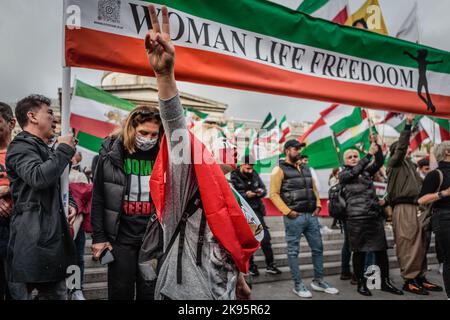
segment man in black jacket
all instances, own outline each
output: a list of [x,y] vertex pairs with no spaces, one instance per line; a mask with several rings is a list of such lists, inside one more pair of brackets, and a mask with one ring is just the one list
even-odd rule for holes
[[[249,204],[256,214],[264,228],[264,237],[261,243],[261,247],[264,253],[266,262],[266,272],[272,274],[280,274],[281,272],[276,266],[274,262],[274,258],[270,240],[271,240],[270,234],[267,226],[264,220],[265,212],[265,208],[261,198],[265,197],[267,193],[266,187],[257,173],[253,170],[253,166],[256,160],[250,155],[242,157],[241,165],[231,173],[231,182],[233,186]],[[259,272],[252,255],[250,262],[250,273],[255,276],[259,276]]]
[[48,145],[54,137],[56,128],[53,113],[50,107],[50,100],[40,95],[31,95],[18,102],[15,110],[16,118],[23,131],[16,136],[8,148],[6,158],[6,166],[14,205],[11,219],[10,232],[10,238],[7,258],[11,281],[27,285],[28,295],[16,299],[29,299],[33,289],[38,289],[38,299],[61,300],[66,299],[66,289],[65,280],[67,273],[67,268],[71,265],[77,265],[74,243],[69,230],[68,220],[73,223],[76,213],[76,207],[72,201],[69,208],[70,216],[66,218],[62,202],[60,178],[64,170],[70,163],[75,151],[75,141],[72,135],[63,136],[58,138],[59,145],[55,150]]

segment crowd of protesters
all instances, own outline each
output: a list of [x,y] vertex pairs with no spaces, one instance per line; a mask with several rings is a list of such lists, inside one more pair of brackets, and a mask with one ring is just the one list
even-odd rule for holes
[[[288,262],[294,283],[293,292],[304,299],[313,296],[300,274],[299,257],[300,240],[303,235],[311,249],[314,276],[310,286],[313,291],[336,295],[340,291],[324,279],[324,253],[319,216],[322,208],[315,175],[301,151],[305,144],[293,139],[284,144],[284,157],[272,171],[269,191],[253,167],[255,159],[246,155],[237,168],[214,154],[205,153],[216,161],[208,164],[194,164],[192,150],[199,143],[188,131],[174,75],[175,49],[170,40],[167,8],[162,9],[162,25],[157,21],[155,7],[150,6],[152,27],[145,39],[146,52],[157,80],[160,107],[138,106],[128,116],[120,128],[104,140],[100,152],[94,159],[91,172],[79,168],[83,155],[75,150],[77,142],[73,135],[56,136],[56,122],[48,99],[39,95],[28,96],[17,103],[14,116],[9,105],[0,102],[0,299],[26,300],[31,299],[84,300],[83,287],[86,233],[92,233],[92,256],[108,266],[108,298],[112,300],[249,299],[251,290],[243,274],[260,275],[252,254],[260,247],[264,253],[267,273],[277,275],[281,273],[275,262],[270,233],[265,221],[265,208],[261,199],[267,195],[282,214],[285,228]],[[413,163],[408,148],[414,116],[408,115],[399,140],[390,147],[386,174],[383,169],[385,158],[377,137],[371,134],[369,153],[361,155],[361,150],[351,149],[343,151],[343,167],[334,169],[330,178],[330,186],[340,185],[345,203],[345,217],[333,222],[332,229],[342,226],[345,240],[342,250],[342,280],[353,280],[360,295],[371,296],[364,273],[371,264],[379,265],[382,290],[397,295],[407,292],[423,295],[444,289],[426,279],[428,250],[434,232],[446,290],[450,294],[450,141],[435,146],[436,170],[428,159]],[[404,282],[403,291],[395,287],[390,278],[385,228],[387,207],[392,209],[392,222],[397,257]],[[81,285],[68,290],[66,280],[68,267],[78,264],[81,274]],[[61,178],[68,167],[70,184],[67,210],[62,196],[64,185]],[[387,196],[379,197],[374,183],[387,181]],[[12,139],[12,131],[17,121],[23,131]],[[230,172],[230,183],[224,176]]]

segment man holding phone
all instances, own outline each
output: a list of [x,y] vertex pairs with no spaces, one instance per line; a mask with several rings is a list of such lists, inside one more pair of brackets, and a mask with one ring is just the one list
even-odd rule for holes
[[31,95],[18,102],[15,110],[16,118],[23,131],[16,136],[8,148],[6,156],[6,167],[14,206],[12,214],[10,229],[10,238],[7,257],[11,281],[26,284],[29,293],[22,297],[12,297],[16,299],[31,299],[31,293],[34,289],[38,289],[38,298],[46,300],[66,300],[66,286],[65,281],[68,266],[76,264],[75,246],[69,230],[68,220],[73,223],[76,212],[76,208],[73,202],[69,208],[69,215],[67,219],[64,211],[61,194],[61,176],[65,169],[70,163],[75,151],[75,141],[73,135],[67,135],[58,138],[58,147],[54,149],[48,146],[55,135],[56,126],[49,99],[40,95]]
[[[261,199],[267,195],[266,187],[257,172],[253,168],[255,160],[251,155],[245,155],[242,159],[239,167],[231,173],[231,182],[233,186],[251,207],[257,216],[264,228],[264,237],[261,242],[261,247],[264,253],[266,262],[266,272],[270,274],[281,274],[281,270],[279,270],[274,262],[274,257],[271,242],[270,234],[264,219],[266,212],[265,207]],[[250,262],[250,274],[254,276],[258,276],[259,272],[252,255]]]

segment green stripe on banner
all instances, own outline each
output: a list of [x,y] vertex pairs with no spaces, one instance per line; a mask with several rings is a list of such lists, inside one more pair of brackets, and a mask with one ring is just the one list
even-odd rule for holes
[[101,148],[101,144],[103,143],[103,139],[93,136],[83,132],[78,132],[77,137],[79,146],[94,152],[97,153],[99,152]]
[[[300,11],[301,11],[307,14],[311,14],[313,13],[322,7],[327,3],[330,1],[328,0],[304,0],[301,4],[297,10]],[[332,1],[334,0],[330,0]]]
[[97,88],[91,86],[77,79],[75,86],[75,90],[74,95],[86,98],[87,99],[93,100],[103,104],[113,106],[121,109],[126,111],[130,111],[134,109],[135,105],[125,100],[119,98],[109,93]]
[[[144,0],[148,2],[161,4],[195,16],[256,33],[303,45],[379,62],[417,69],[418,65],[416,61],[405,55],[404,50],[417,56],[417,49],[427,49],[428,53],[427,60],[436,61],[445,58],[450,59],[450,54],[445,51],[386,36],[369,31],[347,26],[339,26],[334,23],[307,15],[280,5],[266,1],[254,0],[227,0],[217,1],[195,0]],[[450,63],[428,64],[426,70],[450,74]],[[376,46],[377,50],[373,50]]]

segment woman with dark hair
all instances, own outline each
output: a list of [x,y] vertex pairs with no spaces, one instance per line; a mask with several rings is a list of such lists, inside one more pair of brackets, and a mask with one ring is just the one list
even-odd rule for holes
[[423,183],[418,202],[420,205],[433,204],[432,226],[434,232],[435,232],[437,244],[439,245],[443,259],[443,276],[446,293],[450,300],[450,141],[445,141],[437,146],[434,153],[438,162],[438,169],[428,173]]
[[138,256],[147,225],[155,210],[151,197],[149,183],[153,167],[159,151],[159,146],[163,131],[161,120],[158,109],[148,106],[140,106],[131,111],[120,129],[105,140],[101,148],[95,172],[94,181],[91,220],[93,231],[93,243],[92,247],[94,259],[99,259],[105,250],[110,250],[115,261],[108,263],[108,295],[110,300],[134,300],[136,290],[136,300],[143,300],[154,299],[154,281],[145,281],[140,274],[138,266]]
[[[387,244],[382,214],[382,210],[377,197],[373,182],[373,177],[383,165],[384,159],[381,148],[376,142],[372,141],[369,153],[362,159],[360,159],[359,152],[353,149],[347,150],[344,154],[344,162],[345,166],[339,176],[339,180],[343,188],[343,196],[346,201],[346,222],[345,226],[351,251],[353,252],[353,265],[354,273],[358,281],[357,292],[365,296],[371,296],[371,293],[367,287],[364,275],[364,270],[366,255],[369,252],[375,252],[376,262],[380,269],[381,273],[381,290],[399,295],[403,294],[403,292],[394,287],[389,278],[389,265],[387,251]],[[374,161],[371,160],[375,157]]]

